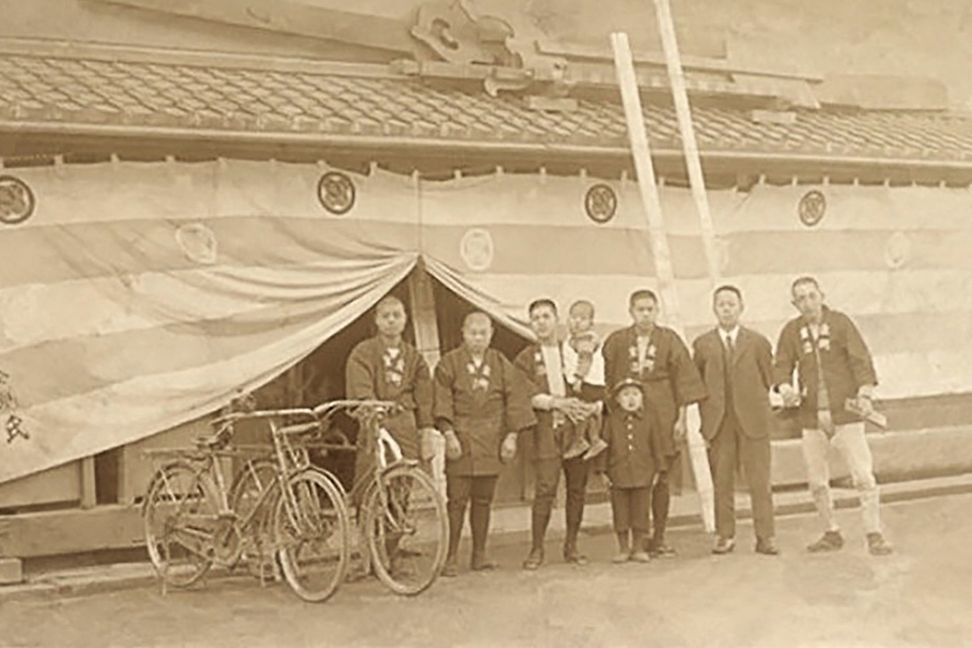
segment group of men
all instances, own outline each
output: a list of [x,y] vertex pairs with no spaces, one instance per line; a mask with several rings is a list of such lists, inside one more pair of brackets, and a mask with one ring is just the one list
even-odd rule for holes
[[[485,552],[493,498],[500,470],[519,450],[527,453],[536,479],[531,518],[532,545],[523,567],[537,570],[545,561],[544,542],[561,473],[566,485],[564,561],[577,564],[588,562],[577,546],[589,476],[624,458],[627,472],[606,471],[614,479],[632,484],[611,483],[615,528],[630,526],[641,546],[631,547],[631,560],[676,555],[664,536],[672,491],[680,482],[680,451],[688,434],[686,409],[697,402],[714,484],[717,536],[712,552],[725,555],[735,548],[734,490],[736,470],[741,467],[749,486],[758,554],[777,555],[770,474],[771,393],[777,393],[785,406],[798,413],[809,486],[824,525],[824,534],[807,548],[813,552],[838,550],[843,544],[829,491],[828,450],[836,447],[848,465],[861,500],[868,549],[877,556],[893,551],[881,532],[877,489],[862,420],[874,411],[871,401],[877,381],[870,352],[849,317],[824,305],[824,296],[816,279],[803,276],[792,283],[792,302],[800,314],[782,328],[774,357],[771,343],[761,334],[740,324],[745,302],[739,288],[728,284],[713,291],[714,327],[687,345],[674,330],[657,324],[659,301],[651,290],[637,290],[628,299],[632,323],[592,346],[561,338],[558,306],[550,299],[536,299],[527,309],[535,339],[512,362],[490,346],[493,331],[491,317],[477,310],[464,317],[461,346],[442,355],[433,375],[419,353],[402,338],[407,319],[402,301],[389,295],[374,308],[378,336],[360,343],[351,353],[346,371],[348,397],[393,400],[401,411],[385,424],[408,458],[430,460],[434,451],[429,440],[438,433],[445,437],[447,506],[450,526],[448,556],[443,575],[458,574],[457,552],[468,506],[472,540],[471,570],[496,568]],[[644,416],[658,433],[651,438],[652,472],[639,476],[634,422]],[[593,319],[593,305],[583,300],[571,307],[571,325]],[[604,425],[614,411],[628,427]],[[621,391],[640,391],[637,399],[620,399]],[[613,430],[605,442],[600,431]]]

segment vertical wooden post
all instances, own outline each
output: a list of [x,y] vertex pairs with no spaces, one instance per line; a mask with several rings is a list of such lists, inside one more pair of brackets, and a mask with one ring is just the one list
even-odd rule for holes
[[700,227],[710,279],[714,287],[721,273],[718,253],[716,248],[714,227],[708,203],[704,178],[685,82],[670,6],[668,0],[654,0],[661,39],[666,59],[668,73],[672,88],[673,99],[693,198],[700,223]]
[[81,461],[81,507],[85,509],[92,508],[97,505],[97,493],[95,467],[95,456],[86,456]]
[[622,97],[630,144],[642,202],[648,226],[660,296],[670,323],[674,328],[682,329],[681,313],[663,214],[661,206],[637,82],[627,34],[614,32],[611,37],[617,75]]
[[[648,223],[657,279],[663,305],[668,313],[668,322],[684,339],[685,333],[663,215],[649,145],[639,91],[627,35],[623,33],[612,33],[611,39],[615,63],[642,202]],[[699,495],[704,526],[708,532],[714,531],[714,514],[711,475],[703,441],[697,425],[690,421],[688,427],[689,456]]]
[[[436,316],[434,293],[432,280],[425,267],[423,260],[420,256],[408,280],[408,290],[416,347],[427,363],[430,371],[434,372],[437,363],[441,356],[440,341]],[[440,492],[445,494],[445,441],[441,434],[435,433],[432,440],[435,452],[432,462],[432,475]]]
[[135,458],[132,450],[128,445],[118,448],[117,475],[117,496],[119,504],[128,505],[134,503],[135,495],[132,488],[132,480],[129,473],[134,467]]
[[[692,118],[669,0],[654,0],[658,24],[666,61],[691,189],[698,217],[711,285],[714,290],[722,273],[716,244],[714,227],[708,203],[704,177]],[[714,532],[714,491],[708,465],[707,451],[700,430],[699,412],[695,406],[688,409],[688,429],[687,442],[705,527],[710,532]]]
[[441,355],[439,335],[436,316],[434,294],[432,280],[426,269],[423,261],[420,256],[415,268],[409,277],[408,284],[409,297],[411,308],[411,318],[415,334],[416,347],[428,364],[430,369],[434,369]]

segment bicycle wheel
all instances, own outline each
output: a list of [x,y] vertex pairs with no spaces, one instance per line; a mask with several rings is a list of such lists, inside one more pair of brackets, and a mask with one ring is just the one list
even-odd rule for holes
[[448,534],[448,522],[445,503],[430,477],[417,466],[396,466],[381,475],[378,487],[371,488],[365,505],[364,526],[372,568],[380,580],[393,592],[404,595],[416,595],[428,588],[439,575],[446,557]]
[[[267,573],[273,573],[273,528],[271,524],[278,491],[268,494],[264,494],[275,482],[278,471],[276,463],[268,459],[255,459],[246,462],[235,477],[228,496],[230,508],[236,513],[238,520],[247,522],[242,541],[241,555],[253,575],[262,578]],[[258,504],[262,510],[253,512]]]
[[306,601],[317,602],[325,600],[333,594],[346,576],[350,560],[350,526],[347,509],[343,497],[329,478],[320,471],[311,469],[301,472],[290,479],[284,492],[278,497],[274,518],[275,540],[282,570],[287,582],[298,596]]
[[153,477],[148,489],[144,506],[144,526],[147,552],[156,571],[166,584],[178,587],[188,587],[200,579],[212,565],[213,544],[219,510],[218,497],[212,485],[206,480],[187,462],[174,462],[160,468]]

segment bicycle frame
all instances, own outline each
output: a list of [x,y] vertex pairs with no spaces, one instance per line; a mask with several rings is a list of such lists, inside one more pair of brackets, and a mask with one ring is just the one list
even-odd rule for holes
[[[217,495],[217,520],[230,519],[235,533],[241,534],[248,529],[274,491],[278,488],[285,494],[288,514],[296,524],[300,510],[293,492],[285,486],[294,475],[311,466],[306,448],[295,447],[290,440],[291,433],[284,427],[278,426],[274,419],[289,416],[309,418],[313,422],[300,427],[297,431],[302,433],[310,429],[310,425],[317,427],[317,417],[311,409],[301,408],[234,413],[212,420],[211,425],[217,429],[211,445],[198,444],[196,448],[181,450],[159,449],[148,454],[172,455],[186,461],[192,468],[193,478],[189,485],[189,492],[177,503],[174,515],[181,515],[191,495],[202,481],[208,481]],[[277,469],[274,479],[261,490],[252,509],[242,518],[238,518],[229,501],[229,490],[223,467],[218,459],[222,456],[235,456],[241,453],[217,448],[215,444],[233,433],[235,424],[244,419],[267,419],[271,431],[272,453]],[[160,475],[169,493],[175,498],[175,490],[162,470]],[[192,521],[196,516],[186,514],[185,519]],[[252,469],[251,461],[246,461],[246,469]],[[215,542],[215,538],[207,540],[210,544]],[[191,529],[181,530],[191,533]]]

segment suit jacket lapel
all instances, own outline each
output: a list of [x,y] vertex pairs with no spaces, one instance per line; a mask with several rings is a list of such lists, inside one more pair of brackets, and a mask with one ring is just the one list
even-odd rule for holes
[[752,341],[751,337],[748,330],[740,326],[736,341],[733,358],[733,365],[737,364],[742,355],[747,352]]

